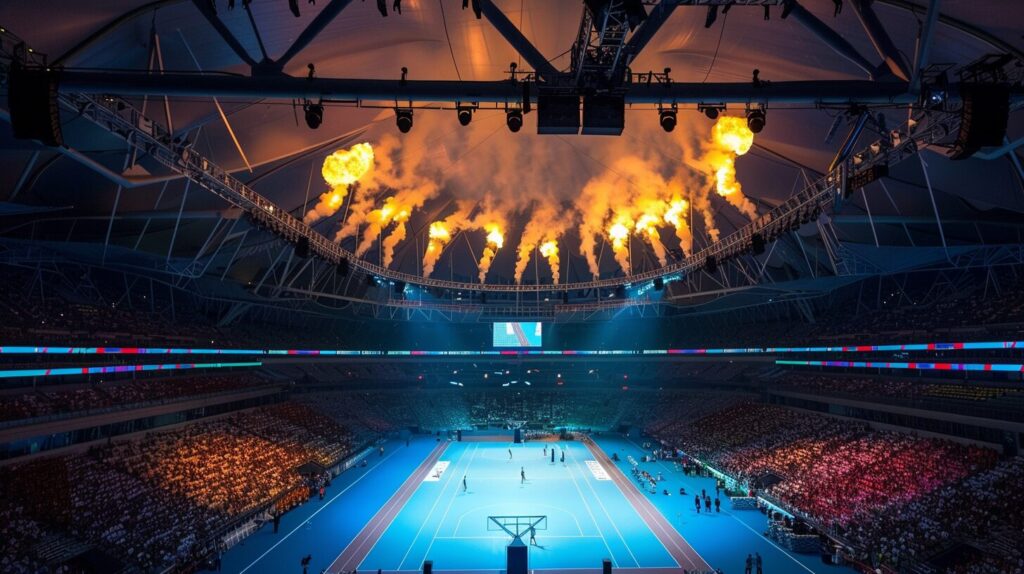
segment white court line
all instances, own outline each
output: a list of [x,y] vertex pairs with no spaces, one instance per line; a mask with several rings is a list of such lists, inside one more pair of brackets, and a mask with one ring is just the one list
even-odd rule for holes
[[[615,567],[618,568],[619,566],[617,559],[612,551],[605,538],[602,530],[597,522],[593,512],[582,491],[579,487],[574,474],[567,464],[565,468],[569,469],[569,474],[574,486],[579,494],[580,498],[588,512],[595,527],[598,532]],[[573,456],[573,466],[576,466],[575,458]]]
[[298,530],[343,494],[368,475],[381,464],[399,451],[399,449],[395,449],[388,455],[378,460],[378,462],[367,470],[363,475],[359,477],[334,496],[326,503],[307,518],[286,535],[257,558],[238,573],[243,574],[266,556]]
[[[404,555],[402,560],[399,564],[397,569],[401,571],[401,568],[419,537],[424,527],[436,508],[439,501],[451,482],[453,476],[457,474],[454,470],[458,467],[466,453],[470,449],[466,448],[460,455],[453,468],[453,472],[449,473],[441,492],[435,500],[428,513],[424,518],[414,538],[411,542],[409,547]],[[368,557],[376,545],[384,536],[387,529],[385,529],[367,552],[364,558]],[[399,514],[402,513],[400,509]],[[395,515],[397,519],[398,514]]]
[[[587,475],[581,471],[581,474],[583,474],[583,480],[594,495],[599,505],[604,513],[608,518],[611,523],[613,528],[626,548],[631,557],[638,568],[641,567],[638,560],[635,556],[630,547],[621,533],[617,526],[616,521],[612,518],[610,514],[607,510],[601,498],[597,493],[593,485]],[[579,465],[574,453],[570,453],[570,455],[578,467]],[[672,554],[669,551],[670,559]],[[649,526],[647,530],[650,530]],[[666,553],[668,550],[666,547]],[[630,504],[631,508],[633,506]],[[657,536],[654,537],[657,539]],[[627,499],[627,503],[629,502]]]
[[[424,561],[430,556],[430,552],[440,530],[444,524],[452,505],[456,499],[458,494],[457,488],[454,494],[453,494],[445,511],[433,534],[431,541],[426,552],[423,557]],[[467,469],[472,467],[471,466],[479,449],[477,445],[474,450],[469,462],[467,465]]]
[[[731,513],[727,511],[723,513],[736,521],[759,537],[763,539],[805,570],[813,574],[817,574],[815,571],[809,568],[798,560],[784,549],[780,547],[761,533],[755,530]],[[677,472],[675,470],[671,469],[660,460],[656,460],[656,463],[664,468],[671,473]],[[643,452],[647,452],[643,448],[631,439],[626,436],[626,440],[638,448]],[[678,529],[674,525],[673,527],[678,531]],[[671,524],[671,520],[667,522]],[[706,563],[710,564],[706,559]]]

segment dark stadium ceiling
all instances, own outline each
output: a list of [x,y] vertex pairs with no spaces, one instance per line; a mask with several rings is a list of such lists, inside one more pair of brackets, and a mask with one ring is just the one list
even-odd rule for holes
[[[689,105],[680,105],[677,128],[669,135],[659,127],[657,106],[638,104],[628,110],[620,137],[537,135],[535,112],[526,114],[522,132],[509,133],[503,108],[480,104],[468,126],[460,126],[454,110],[417,110],[410,134],[398,133],[392,101],[326,102],[320,129],[307,129],[301,102],[234,95],[142,97],[110,78],[128,71],[207,72],[234,83],[253,72],[245,61],[280,58],[301,38],[312,40],[283,66],[284,73],[303,79],[311,62],[317,78],[355,78],[397,81],[406,67],[409,80],[503,81],[512,61],[532,69],[494,26],[454,1],[403,1],[401,13],[382,18],[375,2],[299,2],[300,17],[293,16],[286,0],[215,2],[217,14],[209,15],[206,1],[164,0],[141,5],[127,1],[64,2],[4,7],[0,24],[56,64],[105,78],[111,94],[127,94],[130,102],[270,201],[301,218],[329,188],[320,170],[329,153],[364,141],[399,167],[361,212],[371,219],[390,197],[408,187],[406,238],[397,238],[389,261],[382,240],[396,229],[392,220],[378,237],[368,236],[363,260],[414,276],[422,275],[431,224],[463,211],[476,221],[441,245],[433,277],[476,284],[490,224],[500,225],[505,240],[485,278],[488,285],[512,284],[520,239],[533,223],[535,250],[521,271],[523,284],[552,284],[552,269],[538,247],[552,236],[560,248],[560,284],[581,284],[595,277],[622,282],[627,264],[634,274],[655,271],[688,255],[665,216],[672,193],[652,212],[663,219],[653,241],[638,230],[647,188],[682,189],[694,251],[713,240],[713,226],[723,238],[763,214],[826,173],[851,124],[844,106],[768,103],[765,126],[734,166],[743,191],[729,198],[713,193],[715,175],[704,160],[714,123]],[[293,256],[293,245],[253,226],[237,209],[144,156],[128,167],[125,142],[65,110],[63,152],[12,139],[6,123],[1,127],[0,186],[6,193],[0,219],[9,257],[26,264],[26,252],[43,248],[87,265],[112,266],[229,298],[314,298],[331,307],[332,302],[409,305],[390,285],[332,277]],[[833,289],[863,275],[903,271],[944,261],[955,267],[980,249],[1019,245],[1024,197],[1019,150],[983,152],[984,159],[950,162],[940,146],[893,166],[889,177],[854,194],[840,206],[771,242],[766,253],[739,261],[715,277],[696,271],[666,290],[665,302],[700,304],[756,286],[741,304],[807,296]],[[858,15],[875,13],[894,44],[893,58],[911,71],[920,33],[933,30],[928,61],[960,67],[990,53],[1019,53],[1024,7],[1005,1],[945,0],[933,29],[926,2],[877,0],[871,9],[849,0],[838,15],[833,0],[806,0],[799,3],[870,63],[872,74],[822,41],[793,12],[750,6],[734,6],[706,28],[707,6],[679,6],[629,67],[637,73],[670,71],[673,83],[750,84],[754,67],[764,82],[865,81],[887,91],[899,83],[872,44]],[[494,4],[557,70],[568,69],[584,6],[577,2],[511,0]],[[580,226],[590,208],[606,200],[612,205],[597,231],[590,266],[580,244]],[[359,209],[358,194],[351,192],[336,212],[315,222],[314,229],[331,239]],[[629,194],[630,230],[616,261],[610,229],[616,222],[616,197]],[[875,108],[891,129],[907,119],[907,105]],[[456,311],[474,297],[451,291],[428,291]],[[321,11],[342,8],[319,34],[302,36]],[[1023,131],[1020,113],[1011,113],[1007,141],[1018,143]],[[877,125],[866,129],[857,150],[882,136]],[[340,246],[357,251],[360,236],[346,236]],[[744,116],[743,105],[730,104],[726,115]],[[605,292],[597,290],[585,296],[600,303]],[[210,23],[221,22],[229,42]],[[530,295],[539,310],[543,295]],[[233,288],[213,284],[233,279]]]

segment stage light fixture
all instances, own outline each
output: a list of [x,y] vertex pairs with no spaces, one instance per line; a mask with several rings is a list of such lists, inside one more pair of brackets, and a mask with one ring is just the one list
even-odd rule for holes
[[468,126],[472,120],[472,116],[473,108],[466,106],[457,106],[457,114],[460,125],[464,126]]
[[320,103],[314,103],[306,101],[303,106],[305,121],[310,129],[318,129],[323,122],[324,106]]
[[675,108],[669,109],[659,109],[659,121],[660,125],[665,132],[672,132],[675,128],[677,124],[677,112]]
[[510,131],[514,133],[519,132],[523,123],[523,118],[522,111],[518,109],[507,110],[506,119],[507,125]]
[[724,106],[699,104],[698,106],[698,110],[704,113],[707,118],[711,120],[716,120],[721,112],[724,108]]
[[766,113],[764,107],[760,107],[752,108],[748,108],[747,113],[747,124],[749,129],[755,134],[759,133],[764,129],[766,122]]
[[407,133],[412,129],[413,123],[413,110],[408,108],[403,109],[401,108],[396,108],[395,111],[396,125],[401,133]]

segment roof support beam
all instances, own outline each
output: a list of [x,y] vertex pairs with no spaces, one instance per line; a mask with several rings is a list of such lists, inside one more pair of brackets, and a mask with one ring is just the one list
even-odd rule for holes
[[228,46],[232,49],[239,58],[251,67],[255,67],[257,63],[232,33],[219,18],[212,8],[208,1],[200,0],[192,0],[197,9],[217,32]]
[[288,49],[275,62],[275,67],[280,70],[284,68],[294,57],[306,47],[350,4],[351,0],[331,0],[317,15],[313,20],[300,34]]
[[483,15],[523,58],[527,61],[537,74],[543,78],[552,78],[559,73],[543,55],[522,33],[491,0],[479,0],[480,7]]
[[890,71],[897,77],[904,81],[909,81],[911,74],[900,57],[899,52],[873,9],[873,0],[853,0],[852,6],[866,33],[879,56],[883,58]]
[[939,0],[930,0],[927,15],[921,31],[917,52],[914,63],[914,68],[910,84],[915,93],[919,91],[922,71],[928,67],[929,63],[931,45],[939,15]]
[[[489,103],[520,102],[523,92],[521,87],[509,81],[417,81],[315,78],[311,80],[288,76],[254,77],[165,73],[159,76],[127,72],[65,70],[55,71],[62,93],[107,94],[131,96],[228,97],[262,99],[302,99],[355,102],[393,102],[397,100],[425,103],[471,101]],[[656,104],[666,102],[696,104],[704,102],[843,105],[860,104],[909,104],[917,101],[917,96],[911,93],[907,84],[900,82],[877,82],[858,80],[772,82],[767,86],[755,87],[751,82],[715,83],[628,84],[625,101],[634,104]],[[1012,87],[1011,102],[1024,102],[1024,88]],[[952,101],[959,101],[959,83],[951,83],[947,97]],[[531,90],[535,102],[537,90]]]
[[675,0],[663,0],[654,7],[648,15],[646,20],[633,33],[624,48],[625,60],[627,66],[635,59],[670,17],[679,3]]
[[783,9],[783,18],[791,17],[801,24],[837,53],[867,73],[869,78],[875,79],[877,72],[876,68],[868,61],[845,39],[800,4],[794,0]]

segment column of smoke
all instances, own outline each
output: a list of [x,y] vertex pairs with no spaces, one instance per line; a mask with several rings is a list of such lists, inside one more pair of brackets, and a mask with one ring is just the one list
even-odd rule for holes
[[446,246],[458,232],[469,226],[470,216],[477,203],[470,200],[458,200],[456,204],[456,211],[443,220],[432,222],[428,229],[428,244],[424,253],[422,264],[424,277],[431,277],[437,262]]
[[534,251],[539,249],[542,256],[546,258],[551,268],[555,284],[557,284],[560,264],[557,242],[566,229],[572,225],[573,213],[567,212],[557,204],[538,204],[530,212],[530,218],[521,235],[519,244],[517,248],[517,257],[514,275],[515,282],[520,283]]
[[486,242],[478,262],[478,275],[480,282],[484,282],[497,251],[503,247],[505,239],[504,232],[508,227],[505,215],[506,211],[488,204],[483,209],[481,213],[474,217],[469,226],[472,229],[482,229],[486,234],[485,238]]
[[[355,251],[356,256],[363,256],[380,238],[382,251],[381,264],[386,267],[392,265],[395,247],[407,237],[407,223],[413,212],[438,194],[440,174],[428,169],[422,138],[400,141],[391,134],[383,138],[377,149],[377,166],[361,183],[360,192],[353,199],[348,217],[334,239],[339,240],[357,235],[361,226],[365,225]],[[375,210],[379,196],[387,192],[393,193],[384,198],[383,204]]]
[[636,234],[650,246],[662,266],[667,265],[667,250],[659,230],[667,225],[673,227],[681,245],[687,251],[693,241],[686,218],[687,190],[679,174],[668,180],[661,173],[672,167],[659,166],[657,162],[634,156],[626,156],[618,159],[603,173],[588,182],[581,195],[580,251],[587,261],[590,272],[596,278],[599,274],[597,251],[597,237],[603,237],[612,250],[614,259],[627,274],[631,273],[629,242],[632,234]]
[[374,151],[370,143],[359,143],[348,149],[336,150],[324,160],[322,168],[322,177],[332,188],[320,196],[317,204],[304,215],[304,223],[311,224],[322,218],[334,215],[342,205],[351,185],[358,181],[372,169],[374,162]]

